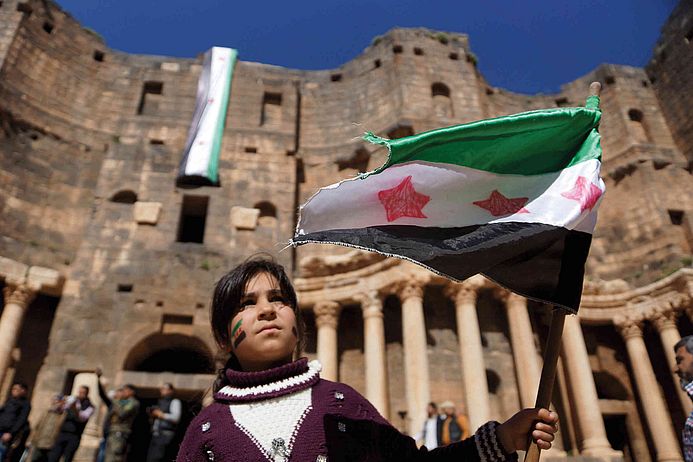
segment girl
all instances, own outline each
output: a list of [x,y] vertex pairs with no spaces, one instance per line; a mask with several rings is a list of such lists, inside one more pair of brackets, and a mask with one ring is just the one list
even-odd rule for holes
[[517,460],[516,450],[527,448],[527,435],[533,427],[532,437],[541,449],[548,449],[556,431],[557,415],[545,409],[525,409],[504,423],[490,422],[479,428],[474,436],[463,441],[429,451],[424,447],[418,449],[413,439],[400,433],[385,420],[369,402],[349,386],[320,379],[320,363],[299,357],[305,330],[294,289],[282,267],[268,259],[250,259],[220,279],[215,288],[211,310],[211,322],[215,340],[230,356],[214,385],[214,402],[200,413],[189,426],[178,455],[178,462],[219,461],[325,462],[348,461],[470,461]]

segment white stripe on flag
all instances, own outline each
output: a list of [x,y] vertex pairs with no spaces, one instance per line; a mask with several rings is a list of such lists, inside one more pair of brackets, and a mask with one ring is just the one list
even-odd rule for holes
[[[559,172],[531,176],[499,174],[449,164],[413,162],[392,166],[379,173],[363,179],[350,179],[322,188],[302,206],[296,234],[302,235],[332,229],[348,229],[390,225],[412,225],[424,227],[457,227],[506,222],[540,223],[592,233],[596,222],[596,205],[590,210],[581,211],[581,204],[576,200],[568,199],[560,194],[572,190],[581,175],[604,192],[605,186],[599,175],[600,161],[593,159],[572,166]],[[412,177],[412,184],[416,192],[430,196],[430,201],[421,209],[426,218],[401,217],[388,223],[385,209],[378,196],[379,191],[395,188],[408,176]],[[524,207],[530,213],[516,213],[508,216],[494,217],[486,210],[472,203],[488,199],[493,190],[497,190],[507,198],[528,197],[528,201]]]

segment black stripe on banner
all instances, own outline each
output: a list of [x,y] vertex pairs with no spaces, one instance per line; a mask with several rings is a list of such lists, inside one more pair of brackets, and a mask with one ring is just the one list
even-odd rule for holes
[[391,256],[407,259],[453,279],[460,281],[480,272],[504,287],[528,298],[560,306],[574,313],[578,310],[581,297],[585,263],[592,238],[591,234],[538,223],[524,223],[510,222],[451,228],[422,227],[398,225],[323,231],[295,237],[293,242],[298,245],[312,242],[344,245],[374,251]]

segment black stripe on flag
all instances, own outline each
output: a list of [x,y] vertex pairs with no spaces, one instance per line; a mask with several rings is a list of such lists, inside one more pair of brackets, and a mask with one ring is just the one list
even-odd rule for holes
[[293,242],[298,245],[313,242],[351,246],[409,260],[455,280],[462,281],[477,273],[481,273],[501,285],[527,298],[560,306],[574,313],[578,310],[581,296],[585,262],[589,251],[592,234],[539,223],[507,222],[452,228],[424,227],[397,225],[322,231],[294,237]]

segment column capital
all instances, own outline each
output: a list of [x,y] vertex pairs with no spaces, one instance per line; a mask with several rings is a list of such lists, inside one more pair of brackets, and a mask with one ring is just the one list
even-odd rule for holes
[[619,332],[625,340],[638,337],[642,338],[643,334],[642,325],[643,327],[643,322],[641,318],[628,317],[622,316],[618,316],[614,318],[614,324]]
[[354,299],[360,303],[364,320],[373,317],[383,317],[383,306],[382,299],[378,291],[374,290],[359,293],[354,296]]
[[676,320],[678,316],[678,312],[669,305],[667,303],[656,307],[652,311],[649,318],[652,323],[658,332],[660,333],[665,330],[673,328],[676,329]]
[[336,329],[338,324],[339,314],[341,310],[339,303],[332,301],[320,301],[313,306],[313,310],[317,327],[326,326],[330,326]]
[[453,299],[456,305],[467,304],[472,304],[476,303],[478,292],[483,285],[478,279],[471,278],[461,283],[452,283],[446,286],[445,290],[445,294],[449,297]]
[[25,284],[18,285],[6,285],[3,290],[4,301],[5,305],[10,304],[15,304],[25,308],[29,305],[36,295],[38,293]]
[[519,304],[524,305],[526,308],[527,303],[527,299],[507,289],[500,287],[494,290],[494,294],[498,300],[504,303],[506,307],[513,306]]
[[423,294],[424,284],[421,282],[413,278],[411,278],[397,283],[394,288],[394,292],[397,294],[401,301],[411,298],[423,298]]

